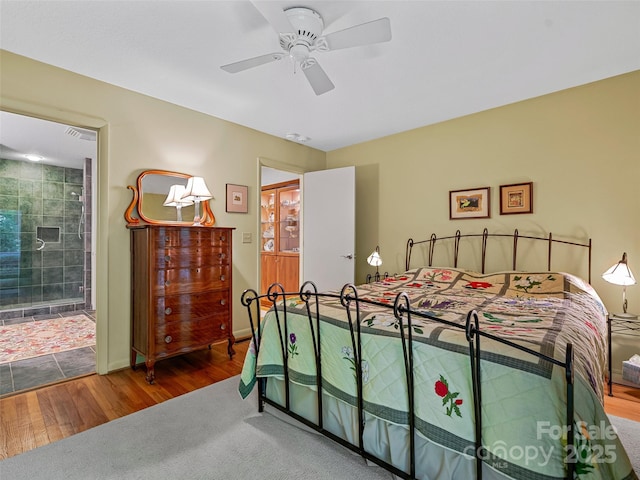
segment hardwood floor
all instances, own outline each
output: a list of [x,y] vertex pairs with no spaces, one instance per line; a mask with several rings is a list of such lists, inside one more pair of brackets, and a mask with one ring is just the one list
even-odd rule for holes
[[[134,371],[128,368],[105,375],[91,375],[31,391],[0,398],[0,459],[7,458],[72,435],[107,422],[225,379],[240,373],[249,342],[241,341],[234,346],[236,354],[231,361],[226,354],[226,343],[213,345],[211,350],[200,351],[158,362],[156,366],[156,383],[150,386],[145,380],[145,372],[143,367]],[[640,421],[640,389],[614,385],[614,397],[605,396],[605,410],[610,414]]]
[[[609,397],[606,393],[604,399],[605,410],[608,414],[640,422],[640,388],[636,388],[622,385],[613,384],[613,396]],[[607,393],[609,388],[605,386]]]
[[161,361],[156,364],[156,381],[152,386],[146,382],[144,365],[134,371],[128,368],[105,375],[91,375],[26,392],[0,398],[0,459],[7,458],[72,435],[225,379],[240,373],[249,342],[241,341],[233,345],[236,352],[232,360],[227,356],[227,343],[212,345],[211,350],[203,350]]

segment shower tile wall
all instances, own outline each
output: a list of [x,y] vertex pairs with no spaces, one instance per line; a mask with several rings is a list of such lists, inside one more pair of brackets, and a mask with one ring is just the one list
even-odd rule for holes
[[[0,279],[0,310],[25,307],[35,304],[60,303],[69,300],[84,302],[84,233],[79,239],[78,231],[82,208],[81,201],[70,192],[82,193],[83,183],[83,170],[0,158]],[[48,242],[42,250],[37,250],[36,232],[38,227],[60,227],[60,243]]]

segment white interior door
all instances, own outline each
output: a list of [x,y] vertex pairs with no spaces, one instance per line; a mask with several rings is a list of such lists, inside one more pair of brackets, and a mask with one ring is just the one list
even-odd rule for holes
[[312,172],[303,175],[302,196],[303,221],[302,272],[301,283],[308,280],[312,281],[320,291],[342,288],[343,284],[354,282],[355,254],[355,166]]

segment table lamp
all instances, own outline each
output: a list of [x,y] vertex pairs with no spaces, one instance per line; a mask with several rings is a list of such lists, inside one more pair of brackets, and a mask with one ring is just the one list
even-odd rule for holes
[[184,199],[182,197],[185,191],[185,185],[171,185],[169,193],[163,204],[163,206],[175,207],[177,212],[177,221],[182,221],[182,217],[181,208],[184,206],[188,206],[193,204],[193,201]]
[[200,201],[205,201],[212,198],[212,196],[206,185],[205,180],[201,177],[189,177],[182,200],[193,201],[195,205],[194,220],[193,225],[202,225],[202,219],[200,216],[199,207]]
[[633,319],[637,318],[637,315],[627,313],[626,287],[637,283],[627,263],[627,255],[625,251],[622,257],[622,259],[602,274],[602,278],[608,282],[617,285],[621,285],[623,288],[623,314],[617,314],[615,315],[622,318]]
[[367,257],[367,263],[372,266],[376,266],[376,272],[374,277],[370,274],[367,275],[367,283],[369,283],[373,277],[376,282],[380,281],[380,276],[378,268],[383,263],[379,253],[379,246],[376,246],[375,250]]

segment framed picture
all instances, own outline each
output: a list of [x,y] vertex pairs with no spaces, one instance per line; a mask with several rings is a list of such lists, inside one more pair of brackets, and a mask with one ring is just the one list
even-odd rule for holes
[[231,184],[226,184],[226,212],[237,213],[248,213],[248,201],[247,203],[248,190],[247,186]]
[[450,219],[490,218],[490,187],[481,187],[483,188],[449,191],[450,198],[449,205]]
[[533,213],[533,182],[526,183],[506,185],[500,186],[500,215]]

